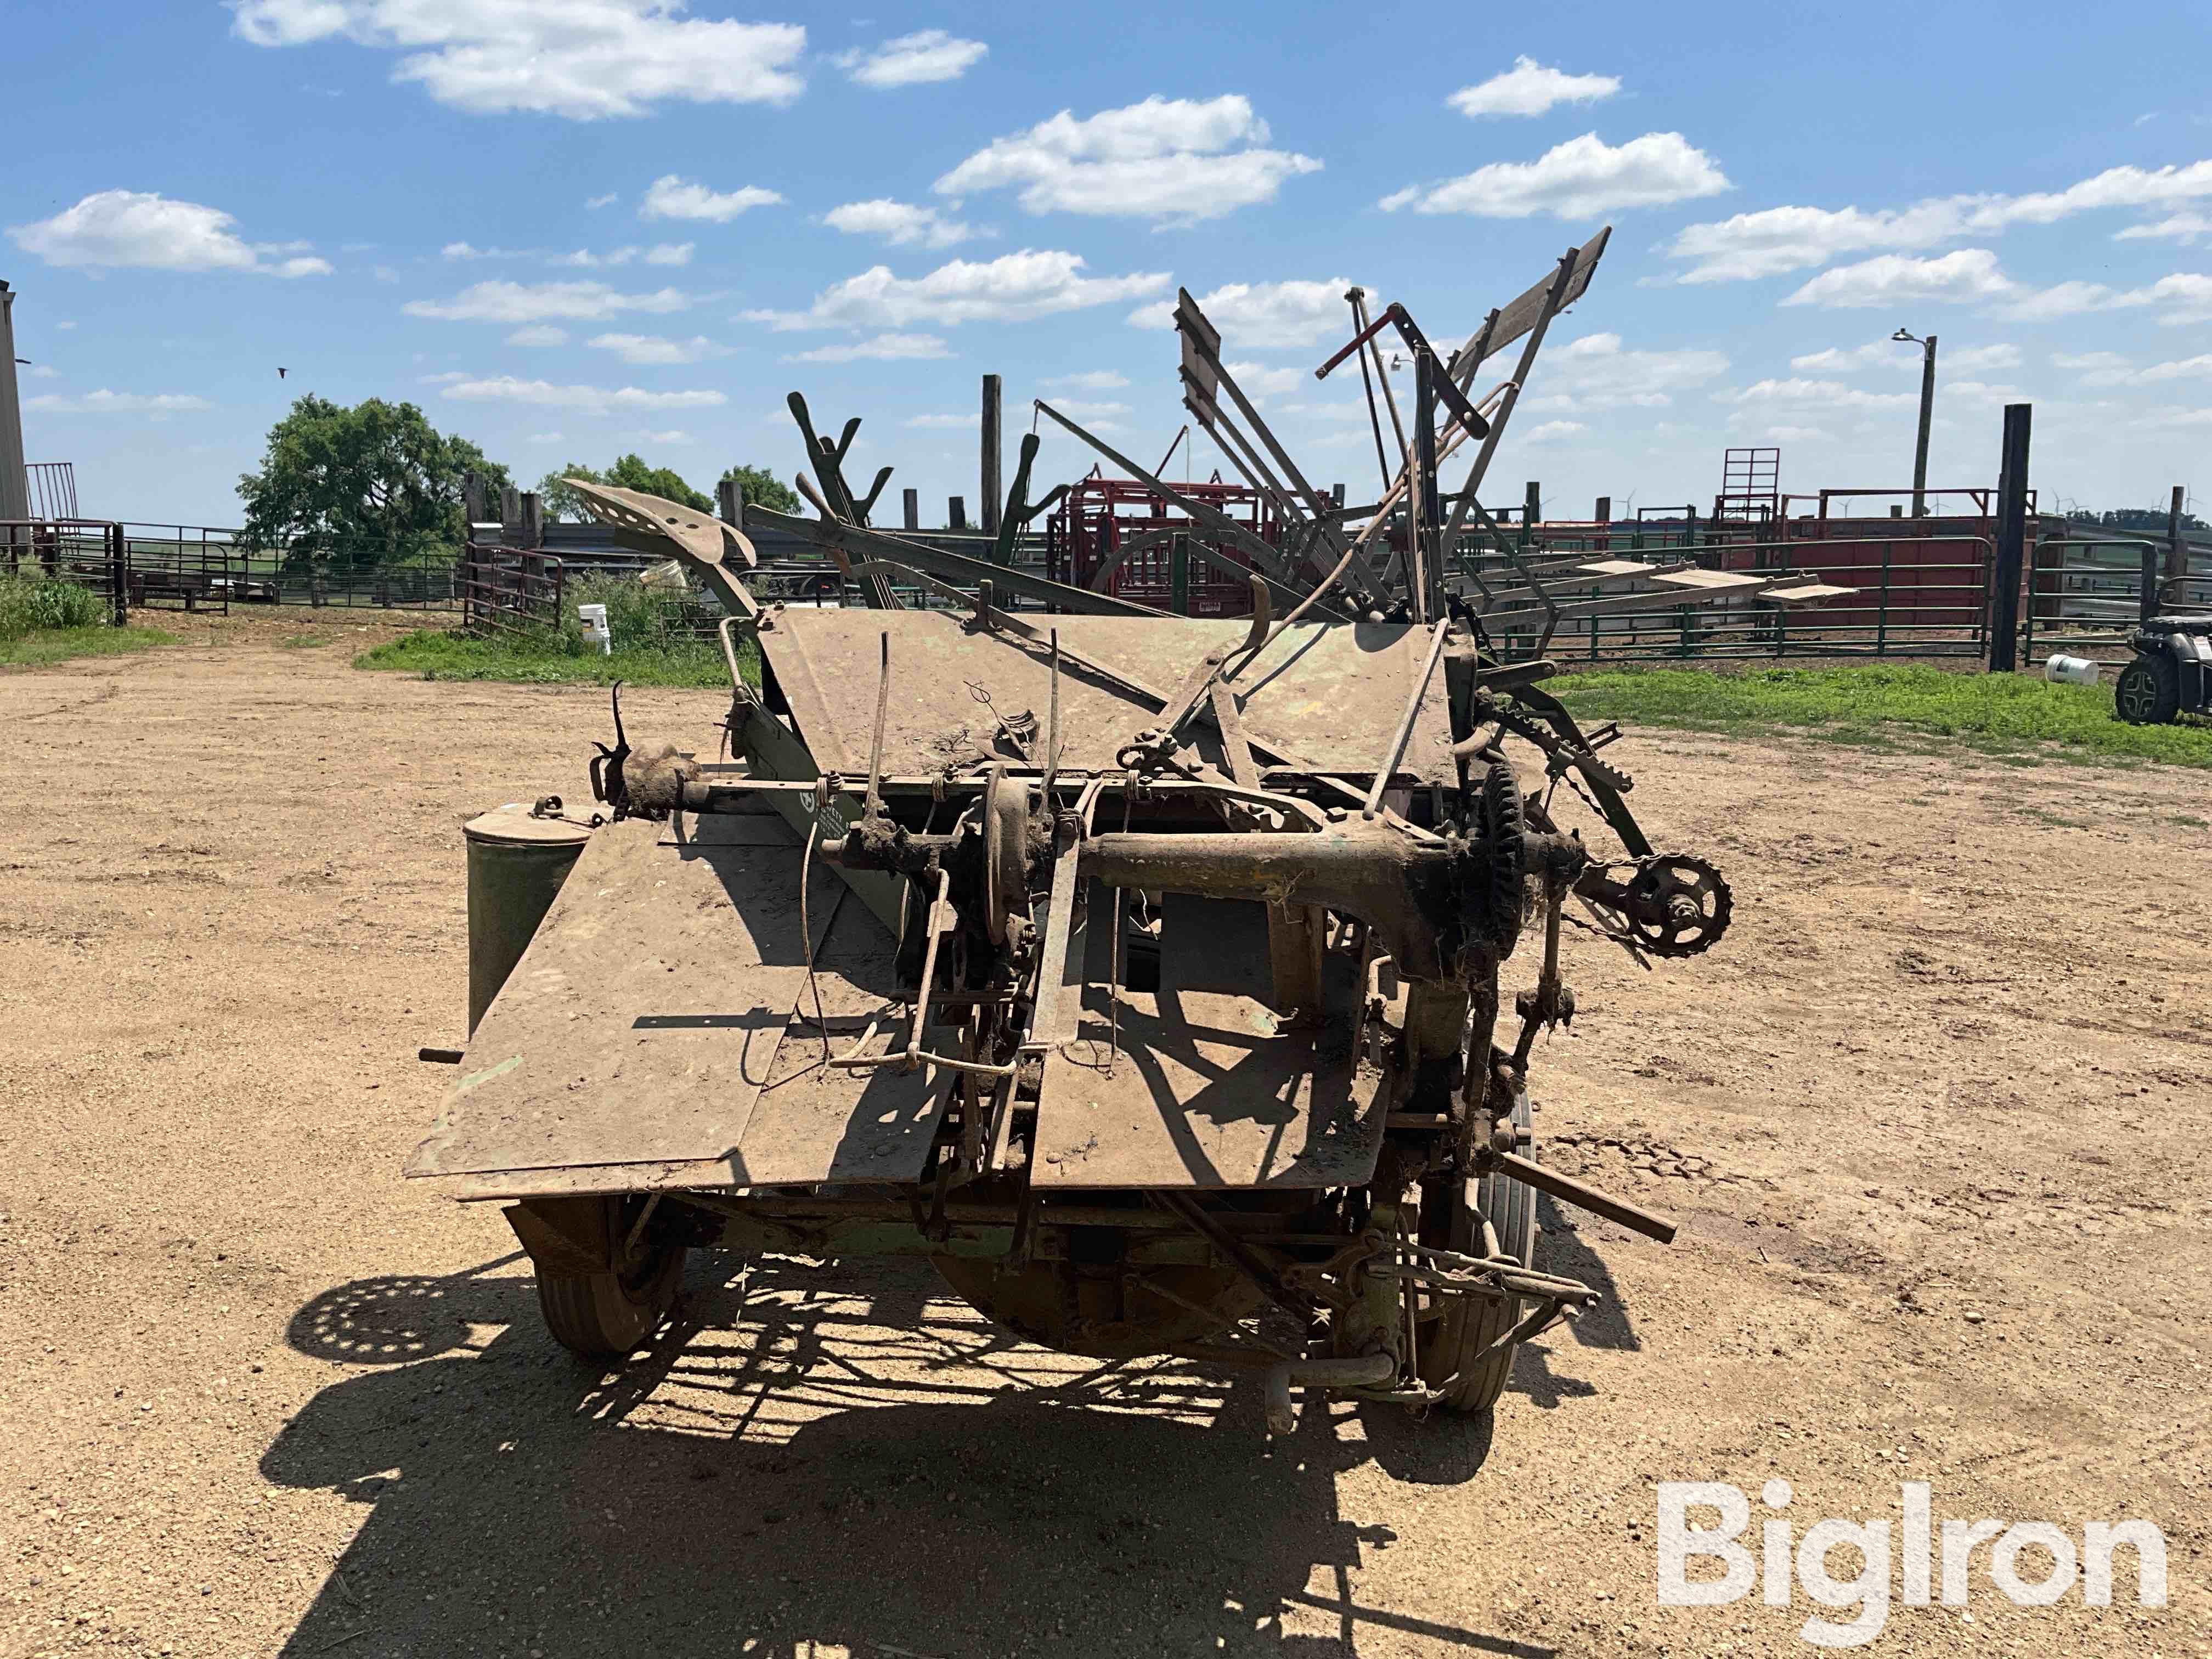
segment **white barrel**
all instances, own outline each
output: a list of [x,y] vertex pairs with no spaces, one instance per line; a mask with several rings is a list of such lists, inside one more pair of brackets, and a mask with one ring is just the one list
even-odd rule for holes
[[2044,668],[2047,682],[2087,685],[2099,684],[2101,669],[2098,661],[2063,654],[2053,654],[2047,659]]
[[579,604],[577,610],[586,642],[596,642],[600,646],[603,654],[611,654],[611,641],[606,606],[604,603]]

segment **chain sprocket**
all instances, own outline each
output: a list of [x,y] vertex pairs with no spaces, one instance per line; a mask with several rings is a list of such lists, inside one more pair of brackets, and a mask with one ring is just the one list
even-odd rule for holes
[[1652,956],[1675,959],[1700,954],[1717,943],[1732,917],[1732,890],[1715,865],[1686,854],[1656,854],[1595,867],[1577,887],[1607,922],[1610,937]]

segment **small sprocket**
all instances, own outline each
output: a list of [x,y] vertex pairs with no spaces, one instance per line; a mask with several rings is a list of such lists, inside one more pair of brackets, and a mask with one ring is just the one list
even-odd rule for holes
[[1639,947],[1656,957],[1680,957],[1700,954],[1718,942],[1732,915],[1732,890],[1716,866],[1692,855],[1662,854],[1638,860],[1635,873],[1626,884],[1620,912]]

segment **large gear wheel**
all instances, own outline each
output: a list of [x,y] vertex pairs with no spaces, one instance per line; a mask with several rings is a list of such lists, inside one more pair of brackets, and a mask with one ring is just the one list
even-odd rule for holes
[[1523,799],[1514,768],[1504,760],[1492,760],[1486,769],[1480,800],[1480,831],[1489,852],[1489,889],[1486,894],[1486,930],[1500,957],[1510,954],[1518,938],[1526,907],[1526,862],[1523,837],[1526,826]]
[[1640,860],[1635,874],[1626,884],[1623,917],[1638,947],[1656,957],[1680,957],[1699,954],[1718,942],[1732,915],[1732,892],[1715,866],[1693,855],[1664,854]]

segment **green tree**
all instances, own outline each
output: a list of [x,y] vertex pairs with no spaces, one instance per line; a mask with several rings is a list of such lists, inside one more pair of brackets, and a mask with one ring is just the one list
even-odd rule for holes
[[598,484],[608,482],[600,470],[573,462],[548,473],[536,485],[536,493],[540,496],[542,514],[547,521],[562,520],[581,522],[589,518],[578,495],[564,480],[573,477]]
[[270,432],[260,471],[241,475],[237,489],[246,507],[243,538],[252,548],[286,547],[288,566],[318,562],[352,567],[399,562],[436,550],[458,547],[464,539],[463,478],[471,471],[483,475],[494,492],[509,483],[507,468],[488,461],[474,442],[438,432],[416,405],[370,398],[349,408],[310,394],[301,398]]
[[[2069,511],[2069,520],[2074,522],[2085,522],[2140,535],[2165,536],[2169,526],[2170,506],[2162,505],[2147,508],[2123,508],[2101,511],[2079,507]],[[2210,527],[2194,514],[2184,513],[2180,526],[2185,532],[2200,532]]]
[[561,481],[567,477],[651,495],[703,512],[713,512],[714,502],[694,489],[674,469],[650,466],[636,453],[623,454],[604,471],[573,464],[542,479],[538,488],[543,511],[550,517],[581,520],[588,517],[577,494]]
[[799,514],[802,503],[796,491],[764,468],[739,465],[726,468],[720,478],[738,483],[741,497],[745,503],[789,514]]

